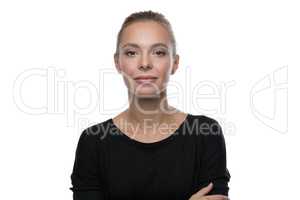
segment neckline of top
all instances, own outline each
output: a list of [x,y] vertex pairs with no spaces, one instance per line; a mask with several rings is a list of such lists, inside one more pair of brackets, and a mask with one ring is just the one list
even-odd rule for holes
[[121,131],[115,123],[114,123],[112,118],[109,119],[109,121],[112,127],[115,128],[120,135],[122,139],[123,139],[127,142],[132,143],[130,144],[137,145],[143,147],[150,147],[159,146],[170,142],[174,139],[178,132],[179,134],[182,129],[183,129],[184,125],[188,122],[191,115],[192,114],[188,113],[187,114],[185,118],[181,123],[176,130],[167,137],[161,140],[153,142],[147,143],[136,140],[130,137]]

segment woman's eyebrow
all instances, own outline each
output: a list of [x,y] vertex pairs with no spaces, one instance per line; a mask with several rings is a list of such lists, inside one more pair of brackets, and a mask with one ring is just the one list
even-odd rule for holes
[[[122,48],[129,46],[136,48],[140,48],[141,47],[137,44],[133,43],[127,43],[123,45]],[[162,46],[166,48],[168,48],[168,46],[166,44],[162,43],[154,43],[156,44],[152,44],[151,47],[152,48],[160,46]]]
[[138,45],[134,43],[129,43],[125,44],[121,47],[123,48],[129,46],[137,48],[139,48],[139,45]]
[[166,44],[162,43],[156,43],[152,45],[151,44],[151,48],[162,46],[166,48],[168,48],[168,46]]

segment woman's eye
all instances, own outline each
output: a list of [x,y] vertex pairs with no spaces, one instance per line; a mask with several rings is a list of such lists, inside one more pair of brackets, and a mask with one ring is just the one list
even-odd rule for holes
[[165,51],[157,50],[159,51],[155,51],[155,54],[158,56],[165,56],[166,54],[166,52]]
[[136,56],[136,52],[134,51],[126,51],[125,54],[130,57],[134,56],[135,54]]

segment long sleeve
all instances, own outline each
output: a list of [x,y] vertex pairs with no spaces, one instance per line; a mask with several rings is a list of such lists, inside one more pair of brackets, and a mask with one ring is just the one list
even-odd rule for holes
[[203,145],[201,156],[201,167],[200,184],[201,188],[207,186],[211,181],[214,184],[213,189],[206,195],[219,194],[228,196],[229,189],[228,184],[230,180],[231,176],[227,168],[225,139],[221,127],[217,121],[213,119],[208,121],[207,125],[209,125],[206,134],[203,130],[202,139],[202,147]]
[[78,143],[75,156],[75,160],[71,177],[72,187],[70,188],[73,192],[73,200],[100,200],[104,199],[103,189],[99,171],[100,167],[99,158],[99,139],[96,135],[90,134],[87,128],[81,134]]

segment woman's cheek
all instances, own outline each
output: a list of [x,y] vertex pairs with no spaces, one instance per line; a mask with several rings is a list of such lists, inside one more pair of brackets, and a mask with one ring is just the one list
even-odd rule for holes
[[121,64],[123,70],[126,75],[131,76],[133,75],[136,70],[137,63],[132,61],[123,61]]

